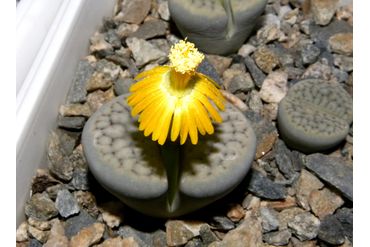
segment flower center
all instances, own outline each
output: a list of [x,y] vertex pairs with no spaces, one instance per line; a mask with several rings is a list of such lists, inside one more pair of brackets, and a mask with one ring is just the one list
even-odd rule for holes
[[180,42],[171,47],[171,52],[168,56],[171,62],[170,66],[171,68],[171,78],[173,82],[172,88],[180,90],[186,88],[190,80],[195,74],[198,66],[204,58],[204,55],[199,52],[197,48],[191,43],[186,41],[180,39]]

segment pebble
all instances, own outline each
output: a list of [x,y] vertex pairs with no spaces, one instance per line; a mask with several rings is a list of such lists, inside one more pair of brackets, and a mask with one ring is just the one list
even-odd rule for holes
[[279,229],[280,223],[278,217],[278,213],[276,210],[269,208],[259,208],[262,222],[262,227],[263,233],[265,233],[277,230]]
[[330,214],[333,214],[338,208],[344,204],[344,200],[341,197],[337,192],[333,191],[326,187],[324,187],[324,188],[320,190],[316,190],[312,191],[312,192],[309,199],[309,204],[312,212],[321,220],[326,216]]
[[53,219],[52,222],[52,228],[51,228],[49,237],[47,241],[43,246],[44,247],[68,247],[69,242],[66,236],[65,235],[65,229],[64,222],[63,222],[58,219]]
[[120,11],[114,18],[114,19],[117,23],[118,21],[130,23],[139,24],[144,20],[148,13],[151,7],[151,0],[134,0],[132,1],[124,1],[122,2],[122,6]]
[[149,21],[145,21],[136,31],[132,33],[129,37],[135,37],[135,38],[147,40],[153,38],[161,36],[164,36],[166,33],[166,29],[165,22],[160,20],[151,20]]
[[[338,68],[339,66],[340,71],[345,72],[349,72],[353,71],[353,57],[346,56],[342,55],[335,54],[333,55],[334,59],[334,66],[335,64]],[[348,74],[346,73],[343,74],[346,76],[348,76]],[[343,78],[344,79],[340,81],[344,81],[347,79]]]
[[46,190],[46,189],[55,185],[56,184],[60,184],[60,181],[56,180],[50,173],[49,170],[38,169],[37,172],[36,176],[33,178],[31,187],[32,193],[33,194],[37,193],[41,193]]
[[83,210],[80,210],[79,214],[72,216],[67,219],[65,229],[65,233],[66,237],[70,240],[72,237],[77,235],[82,229],[90,226],[98,222],[97,220],[88,214]]
[[117,227],[121,224],[123,223],[124,217],[124,204],[120,201],[109,201],[109,202],[99,205],[99,210],[101,213],[101,217],[104,222],[110,227],[113,228]]
[[216,228],[221,231],[227,231],[231,230],[235,228],[235,223],[233,222],[227,217],[223,215],[215,215],[213,216],[212,216],[209,222],[210,225]]
[[263,241],[266,242],[271,245],[278,246],[287,245],[289,242],[292,235],[292,234],[288,229],[284,229],[286,230],[272,232],[263,234]]
[[38,221],[31,217],[30,216],[27,220],[27,223],[32,226],[42,231],[49,230],[51,229],[51,221]]
[[347,198],[352,201],[353,199],[353,171],[349,169],[344,160],[339,158],[326,155],[318,153],[314,153],[307,156],[306,163],[306,167],[311,171],[315,173],[318,177],[336,188]]
[[251,54],[256,50],[256,47],[252,45],[248,44],[243,44],[238,51],[237,54],[245,58],[249,56]]
[[258,68],[253,58],[249,57],[248,57],[244,59],[245,63],[245,64],[253,79],[256,86],[260,88],[262,88],[261,87],[263,83],[266,78],[266,76],[263,71]]
[[207,246],[213,242],[218,241],[220,241],[219,240],[215,234],[211,230],[209,225],[202,225],[199,231],[200,237],[202,241],[203,246]]
[[287,74],[281,70],[270,73],[264,81],[260,90],[259,94],[262,100],[269,103],[278,103],[280,102],[282,98],[284,98],[287,93],[288,89],[287,82]]
[[140,68],[144,67],[147,64],[151,62],[157,62],[162,63],[166,61],[167,61],[167,54],[155,48],[152,44],[145,40],[132,37],[134,38],[128,38],[126,41],[129,48],[131,49],[134,60],[135,58],[136,65]]
[[339,221],[342,225],[342,229],[344,234],[349,240],[352,244],[353,240],[353,209],[347,208],[341,208],[336,211],[335,216]]
[[65,181],[69,181],[72,177],[73,171],[73,165],[70,161],[65,151],[61,145],[60,140],[58,136],[55,132],[51,131],[49,133],[49,143],[47,153],[47,164],[51,174],[57,178]]
[[250,91],[254,88],[254,84],[252,79],[249,73],[241,73],[243,74],[238,74],[232,77],[232,78],[228,84],[229,85],[225,85],[226,89],[233,94],[244,93],[246,93]]
[[256,209],[258,209],[260,205],[261,199],[259,197],[252,195],[254,194],[249,194],[243,199],[242,203],[242,207],[247,210]]
[[73,192],[73,195],[76,199],[81,208],[87,212],[89,214],[96,219],[99,214],[99,209],[98,209],[95,196],[91,193],[92,192],[79,190],[80,191],[77,191]]
[[76,73],[75,73],[70,92],[68,95],[67,100],[67,104],[70,104],[85,103],[87,94],[86,85],[92,76],[94,71],[94,67],[89,63],[87,59],[84,59],[79,62]]
[[235,203],[231,204],[229,204],[228,207],[227,214],[226,214],[229,219],[234,222],[238,222],[244,218],[245,214],[243,207],[239,204]]
[[310,43],[307,44],[302,46],[302,48],[300,53],[304,65],[311,64],[316,62],[319,55],[320,55],[321,51],[318,47]]
[[151,246],[153,242],[153,240],[151,234],[146,232],[142,232],[134,228],[127,225],[123,225],[125,226],[120,226],[116,232],[115,230],[115,234],[119,236],[123,239],[131,237],[133,237],[133,240],[138,243],[139,246]]
[[316,24],[325,26],[325,25],[329,24],[329,23],[333,17],[336,11],[339,6],[339,0],[310,0],[310,9]]
[[273,147],[273,151],[275,156],[276,163],[279,169],[287,179],[290,179],[294,177],[296,172],[294,171],[291,159],[291,153],[290,151],[285,144],[281,139],[277,139],[279,140],[276,140]]
[[136,240],[132,237],[125,238],[123,239],[119,236],[117,237],[105,240],[102,244],[97,245],[97,247],[127,247],[139,247],[139,243],[135,241]]
[[70,129],[75,130],[79,130],[83,129],[84,126],[86,121],[84,117],[68,117],[58,116],[58,126],[62,128]]
[[[266,200],[262,201],[260,205],[262,207],[268,207],[273,209],[277,211],[281,211],[286,209],[289,208],[297,206],[295,199],[292,196],[288,195],[285,199],[281,200],[273,200],[275,201]],[[288,191],[289,193],[289,190]]]
[[286,209],[285,209],[280,212],[279,211],[278,219],[280,223],[279,230],[289,229],[288,228],[288,224],[296,215],[304,213],[306,211],[299,207],[291,207]]
[[89,190],[90,188],[90,186],[91,174],[85,170],[81,169],[76,169],[73,173],[71,182],[70,183],[71,186],[78,190]]
[[249,93],[248,92],[248,96],[247,101],[246,99],[247,104],[251,110],[258,114],[262,114],[263,106],[263,104],[258,91],[254,89]]
[[43,231],[36,228],[30,225],[28,227],[28,231],[30,235],[41,243],[45,243],[47,240],[50,234],[50,231],[47,230]]
[[242,75],[245,73],[241,70],[236,68],[229,68],[224,71],[222,77],[223,77],[223,81],[222,85],[227,89],[229,88],[231,80],[236,76],[238,75]]
[[294,187],[296,190],[296,197],[298,205],[300,205],[303,209],[307,210],[307,211],[311,209],[309,203],[309,199],[312,192],[312,191],[316,190],[321,189],[324,185],[316,176],[304,169],[303,170],[302,168],[300,177],[294,185]]
[[289,222],[288,220],[288,226],[292,231],[292,232],[296,237],[302,241],[312,240],[312,239],[316,238],[318,233],[320,224],[320,220],[317,218],[312,214],[308,212],[298,214],[293,217]]
[[206,56],[201,63],[199,65],[196,71],[198,73],[200,73],[206,75],[215,82],[219,85],[221,85],[221,81],[218,75],[216,70],[212,65]]
[[120,37],[116,32],[115,30],[111,29],[104,35],[104,40],[105,40],[112,45],[112,46],[116,51],[116,49],[120,49],[122,46]]
[[87,100],[86,104],[90,107],[91,110],[95,112],[96,111],[102,106],[106,103],[113,99],[115,96],[113,87],[112,87],[106,91],[98,90],[91,93],[87,96]]
[[60,190],[57,195],[57,197],[55,201],[55,206],[56,208],[59,212],[62,217],[67,218],[72,215],[77,214],[80,210],[79,204],[72,194],[67,190]]
[[158,12],[161,18],[162,19],[166,21],[169,21],[170,19],[170,14],[168,6],[168,1],[162,1],[164,2],[160,2],[158,6]]
[[114,54],[114,49],[112,45],[105,40],[105,34],[100,33],[96,33],[95,35],[90,38],[90,44],[91,42],[90,48],[90,52],[100,57],[104,57],[109,55]]
[[95,223],[90,226],[82,229],[81,229],[77,235],[72,237],[70,243],[69,242],[69,247],[86,247],[91,246],[99,242],[100,240],[103,236],[105,230],[104,225],[103,223]]
[[338,221],[334,215],[329,215],[325,216],[321,223],[318,233],[318,239],[319,239],[323,241],[332,245],[340,245],[344,243],[345,241],[345,236],[343,232],[341,223]]
[[328,60],[326,58],[322,58],[315,63],[308,66],[301,76],[301,78],[317,78],[325,80],[330,80],[332,76],[332,67],[328,64]]
[[28,225],[26,221],[25,221],[23,222],[19,225],[19,226],[16,231],[16,241],[19,242],[23,242],[29,240],[28,231]]
[[348,32],[344,33],[340,33],[332,36],[329,40],[329,44],[333,52],[343,55],[350,56],[354,55],[353,54],[353,33],[351,32]]
[[88,104],[71,104],[69,105],[61,105],[59,109],[59,114],[66,117],[73,116],[82,116],[86,118],[88,118],[93,114],[93,110],[91,108]]
[[266,46],[259,46],[253,54],[253,57],[256,64],[263,72],[267,74],[271,72],[279,63],[279,59],[277,55],[271,50]]
[[55,207],[55,203],[48,197],[46,193],[35,193],[25,204],[25,213],[27,217],[31,217],[38,221],[46,221],[58,215],[58,211]]
[[277,200],[286,198],[287,194],[287,191],[285,187],[279,184],[274,183],[273,181],[265,177],[258,171],[252,168],[247,176],[250,178],[247,190],[262,198],[273,200]]

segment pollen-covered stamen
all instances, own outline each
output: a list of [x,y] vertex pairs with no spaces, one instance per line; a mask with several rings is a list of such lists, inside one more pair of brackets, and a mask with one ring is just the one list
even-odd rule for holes
[[171,76],[175,85],[172,86],[179,89],[184,89],[187,85],[190,79],[195,75],[197,67],[201,63],[205,56],[199,52],[197,48],[191,42],[186,42],[186,38],[184,42],[183,40],[171,47],[171,52],[168,56],[171,62],[170,66],[171,68]]

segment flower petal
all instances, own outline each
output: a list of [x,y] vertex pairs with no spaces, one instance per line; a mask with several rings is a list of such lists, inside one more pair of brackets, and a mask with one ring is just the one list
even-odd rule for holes
[[177,99],[175,102],[175,106],[173,118],[171,132],[171,141],[175,141],[179,135],[181,127],[183,114],[182,113],[183,108],[181,99]]

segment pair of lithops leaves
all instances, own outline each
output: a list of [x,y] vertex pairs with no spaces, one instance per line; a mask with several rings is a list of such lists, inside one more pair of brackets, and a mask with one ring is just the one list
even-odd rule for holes
[[245,41],[253,29],[258,19],[263,12],[268,1],[266,0],[168,0],[168,4],[171,17],[174,22],[183,36],[188,38],[189,41],[195,44],[198,49],[206,53],[222,55],[228,55],[237,51]]
[[85,156],[93,175],[103,187],[133,209],[150,216],[167,218],[180,216],[201,208],[224,196],[234,189],[244,178],[250,168],[255,155],[257,144],[256,137],[251,125],[242,112],[230,103],[225,103],[226,110],[220,113],[224,123],[214,125],[215,133],[211,135],[200,136],[197,145],[193,145],[188,139],[183,146],[169,140],[162,146],[139,131],[138,117],[132,117],[131,110],[126,101],[127,95],[122,95],[112,100],[99,109],[88,121],[83,130],[82,141]]

